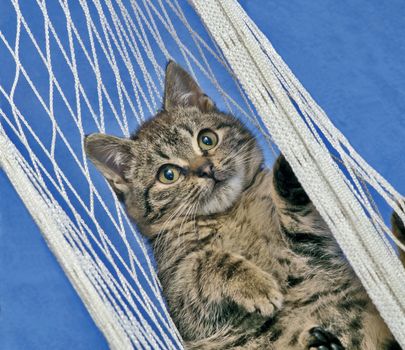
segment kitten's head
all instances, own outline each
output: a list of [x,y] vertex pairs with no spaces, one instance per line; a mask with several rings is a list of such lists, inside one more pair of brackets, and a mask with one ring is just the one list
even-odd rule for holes
[[261,151],[251,133],[233,116],[218,111],[211,99],[206,96],[187,72],[172,61],[167,65],[163,110],[143,125],[130,139],[126,139],[100,134],[92,134],[85,138],[85,146],[87,155],[106,178],[125,203],[128,213],[142,226],[166,220],[172,215],[205,215],[219,213],[228,209],[235,203],[245,187],[249,185],[262,163],[263,159]]

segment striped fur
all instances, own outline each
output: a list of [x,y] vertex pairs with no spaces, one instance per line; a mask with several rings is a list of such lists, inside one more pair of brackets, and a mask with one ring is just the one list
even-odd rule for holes
[[[164,109],[145,124],[128,140],[97,134],[90,135],[86,140],[87,153],[96,166],[101,170],[115,190],[123,199],[129,214],[152,244],[164,293],[171,314],[184,340],[187,349],[265,349],[283,350],[309,349],[311,342],[311,329],[318,326],[348,350],[372,350],[395,349],[396,343],[342,253],[327,227],[297,180],[285,159],[280,156],[271,171],[264,168],[262,154],[252,134],[235,117],[220,112],[186,72],[174,63],[169,63],[167,70]],[[180,180],[170,185],[160,184],[156,175],[162,164],[174,164],[182,169]],[[203,151],[198,147],[197,136],[202,129],[212,129],[218,136],[218,145],[209,151]],[[195,169],[207,160],[214,166],[212,178],[200,177]]]

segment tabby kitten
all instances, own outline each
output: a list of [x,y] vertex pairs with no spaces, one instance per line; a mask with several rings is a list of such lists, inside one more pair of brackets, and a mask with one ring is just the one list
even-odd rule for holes
[[301,186],[284,157],[280,155],[271,171],[263,167],[263,155],[252,134],[233,116],[219,111],[210,98],[204,94],[193,79],[177,64],[170,62],[167,67],[163,110],[147,122],[128,140],[101,134],[92,134],[85,139],[86,154],[108,180],[125,204],[128,213],[136,222],[140,230],[151,241],[158,268],[158,273],[170,312],[183,338],[187,349],[268,349],[287,350],[316,349],[320,350],[357,349],[400,349],[341,252],[330,231]]

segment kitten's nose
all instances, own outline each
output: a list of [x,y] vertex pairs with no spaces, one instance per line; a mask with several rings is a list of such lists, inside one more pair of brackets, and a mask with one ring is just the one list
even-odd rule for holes
[[209,162],[203,164],[197,168],[196,173],[198,177],[204,177],[213,178],[214,176],[214,169],[213,165]]

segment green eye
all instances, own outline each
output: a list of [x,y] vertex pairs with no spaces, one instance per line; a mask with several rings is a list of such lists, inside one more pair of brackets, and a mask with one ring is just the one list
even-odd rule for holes
[[217,145],[218,141],[218,136],[212,131],[208,129],[201,131],[198,136],[198,140],[199,146],[203,151],[207,151],[213,148]]
[[175,182],[179,179],[180,173],[180,171],[178,167],[174,165],[166,165],[162,166],[158,173],[158,179],[161,183],[166,184],[171,184]]

